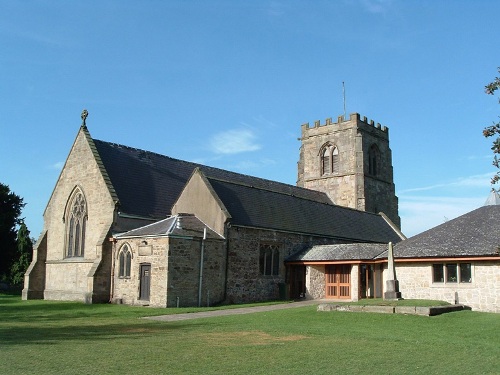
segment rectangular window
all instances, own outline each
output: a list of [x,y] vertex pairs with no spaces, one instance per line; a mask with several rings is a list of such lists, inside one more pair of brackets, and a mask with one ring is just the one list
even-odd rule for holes
[[462,263],[459,265],[460,269],[460,283],[470,283],[472,282],[472,278],[471,265],[470,263]]
[[444,282],[444,274],[443,265],[441,264],[433,264],[433,282],[436,283],[440,282],[440,283]]
[[446,264],[446,279],[447,283],[456,283],[457,281],[457,264]]
[[447,263],[445,264],[432,264],[432,279],[433,283],[472,283],[472,267],[471,263]]

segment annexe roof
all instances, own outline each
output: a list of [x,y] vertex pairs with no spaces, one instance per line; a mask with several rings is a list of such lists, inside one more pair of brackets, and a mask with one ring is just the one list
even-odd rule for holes
[[204,230],[206,227],[206,238],[217,239],[222,239],[224,238],[212,230],[194,215],[190,214],[179,214],[143,227],[137,228],[115,236],[117,239],[135,237],[148,237],[171,236],[194,237],[202,238],[204,235]]
[[499,256],[500,236],[500,205],[484,206],[479,208],[408,239],[395,245],[394,250],[394,258],[448,257],[489,256]]
[[260,188],[232,181],[228,181],[207,177],[210,184],[232,217],[231,224],[235,225],[292,232],[363,242],[385,243],[401,241],[401,237],[381,215],[366,212],[311,200],[282,192]]
[[214,177],[241,183],[252,186],[295,196],[323,203],[332,203],[325,193],[282,183],[245,175],[172,158],[155,153],[117,144],[93,139],[95,147],[120,203],[120,212],[147,218],[161,219],[170,215],[172,207],[196,167],[200,168],[207,177]]

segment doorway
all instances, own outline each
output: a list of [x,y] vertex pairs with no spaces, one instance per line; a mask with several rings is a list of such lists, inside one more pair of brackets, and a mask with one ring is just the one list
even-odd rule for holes
[[326,298],[330,298],[349,299],[351,296],[351,268],[352,268],[350,264],[342,264],[338,265],[325,265],[326,289],[326,293],[325,291]]
[[290,268],[290,273],[289,277],[290,283],[290,299],[296,299],[305,298],[306,294],[306,266],[300,265],[291,265]]
[[149,301],[150,297],[150,279],[151,265],[149,264],[141,264],[140,267],[140,281],[139,296],[139,300],[148,301]]

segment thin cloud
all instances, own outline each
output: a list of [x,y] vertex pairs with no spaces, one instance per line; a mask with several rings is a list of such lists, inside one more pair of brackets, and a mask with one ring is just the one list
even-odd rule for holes
[[257,143],[257,136],[249,129],[235,129],[216,134],[209,142],[209,149],[216,154],[237,154],[239,153],[256,151],[261,149],[261,145]]
[[60,161],[55,163],[51,165],[50,164],[50,169],[58,170],[58,171],[62,170],[63,167],[65,162],[64,161]]
[[399,205],[399,209],[402,225],[403,232],[406,236],[410,237],[434,227],[464,214],[482,206],[486,200],[487,196],[475,197],[434,197],[406,196],[400,198]]
[[408,189],[403,190],[398,192],[400,194],[422,191],[427,191],[446,188],[469,187],[487,187],[490,185],[491,177],[494,175],[491,173],[486,173],[484,174],[474,175],[460,178],[456,179],[456,180],[444,183],[431,185],[427,186]]
[[365,10],[369,12],[369,13],[378,14],[385,13],[392,4],[393,0],[362,0],[361,3]]

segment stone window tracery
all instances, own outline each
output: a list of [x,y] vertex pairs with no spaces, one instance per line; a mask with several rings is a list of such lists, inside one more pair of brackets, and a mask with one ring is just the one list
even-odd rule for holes
[[259,262],[260,274],[268,276],[275,276],[279,275],[280,263],[279,245],[275,244],[260,244],[260,253]]
[[327,144],[322,147],[322,151],[320,152],[321,158],[321,175],[327,175],[333,173],[339,173],[339,154],[338,149],[335,145]]
[[72,196],[66,218],[66,257],[84,257],[85,237],[87,221],[87,206],[85,198],[82,192],[78,188]]
[[131,264],[132,254],[130,248],[126,243],[125,245],[123,245],[119,252],[119,275],[117,275],[121,278],[129,278],[131,274]]

